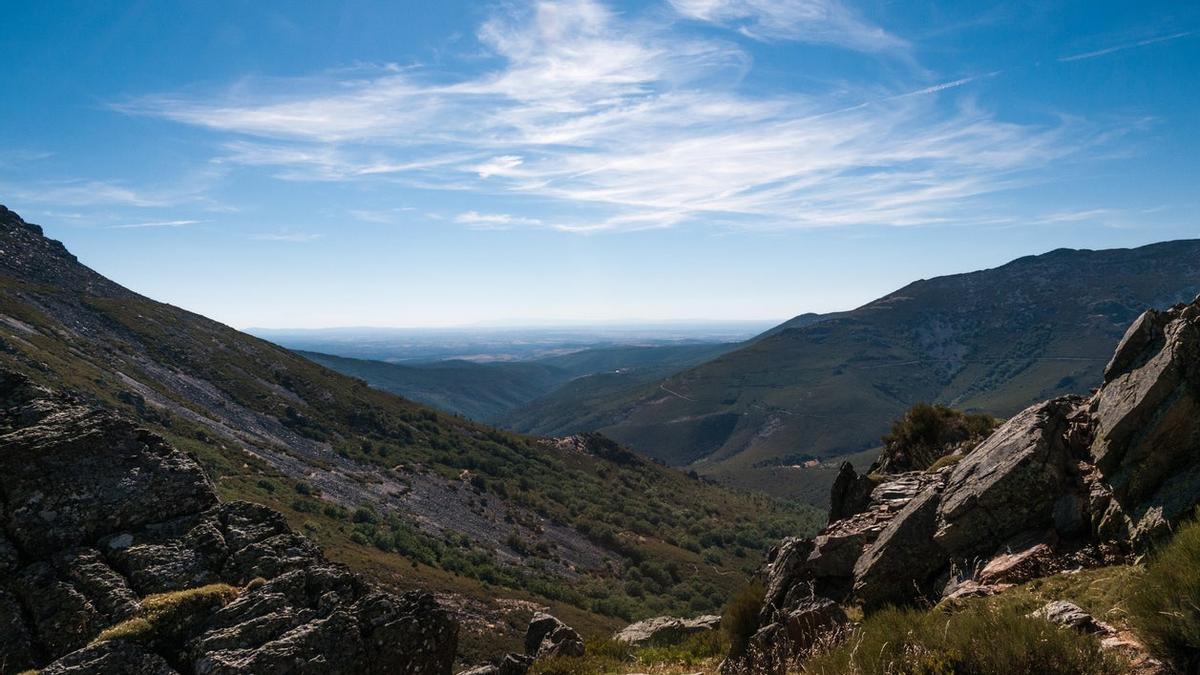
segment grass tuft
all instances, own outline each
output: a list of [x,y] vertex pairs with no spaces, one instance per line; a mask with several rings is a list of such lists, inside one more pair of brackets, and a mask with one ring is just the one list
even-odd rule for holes
[[148,596],[141,601],[139,610],[135,616],[105,629],[93,640],[93,644],[115,639],[143,642],[151,641],[173,633],[200,615],[229,603],[239,595],[238,588],[225,584],[211,584],[202,587]]
[[1140,584],[1135,587],[1128,602],[1131,622],[1150,649],[1160,656],[1179,662],[1190,673],[1200,664],[1200,522],[1191,522],[1181,527],[1170,542],[1155,555],[1148,565]]
[[712,671],[727,649],[728,644],[720,630],[690,636],[675,645],[636,648],[610,640],[586,642],[584,657],[556,657],[535,661],[528,675],[594,675],[600,673],[655,673],[694,672],[698,669]]
[[977,675],[1003,675],[1011,673],[1039,673],[1045,675],[1115,675],[1124,671],[1124,662],[1102,651],[1096,638],[1061,628],[1043,620],[1027,617],[1015,604],[989,605],[980,603],[953,613],[890,608],[873,614],[836,647],[804,662],[801,672],[828,675],[880,675],[898,673]]

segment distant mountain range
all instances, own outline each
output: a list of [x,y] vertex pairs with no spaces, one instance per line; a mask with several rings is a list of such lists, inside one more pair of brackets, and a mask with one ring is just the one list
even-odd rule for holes
[[890,422],[915,401],[940,402],[964,409],[1008,416],[1033,402],[1066,393],[1085,393],[1100,384],[1103,367],[1128,324],[1147,307],[1165,307],[1194,298],[1200,289],[1200,240],[1184,240],[1120,250],[1060,250],[1019,259],[994,269],[918,281],[853,311],[796,317],[737,349],[663,379],[633,387],[579,393],[569,387],[524,406],[500,420],[512,429],[547,434],[594,429],[672,465],[689,467],[730,484],[823,503],[836,469],[836,458],[850,457],[865,466]]
[[377,388],[475,420],[490,423],[500,422],[544,396],[554,401],[575,400],[570,392],[580,392],[585,396],[612,389],[624,391],[643,383],[657,380],[737,347],[735,343],[645,346],[614,346],[581,350],[559,355],[523,361],[479,362],[454,359],[424,363],[391,363],[382,361],[350,358],[308,351],[296,352],[339,373],[362,379]]

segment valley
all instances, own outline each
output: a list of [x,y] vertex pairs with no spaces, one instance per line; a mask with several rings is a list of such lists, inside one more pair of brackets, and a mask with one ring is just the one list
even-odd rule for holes
[[622,621],[655,613],[715,611],[758,563],[768,543],[787,533],[815,530],[822,516],[818,509],[732,491],[648,461],[601,437],[577,436],[556,440],[498,431],[406,400],[333,372],[288,351],[199,316],[134,294],[81,265],[65,248],[6,208],[0,215],[0,364],[5,370],[132,417],[200,461],[223,500],[244,499],[273,507],[337,559],[395,588],[422,588],[449,594],[465,614],[492,618],[471,622],[481,633],[464,632],[465,659],[491,639],[492,625],[526,621],[529,601],[552,607],[583,629],[609,631]]

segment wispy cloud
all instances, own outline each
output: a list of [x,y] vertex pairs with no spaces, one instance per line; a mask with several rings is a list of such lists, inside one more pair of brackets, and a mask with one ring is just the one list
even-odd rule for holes
[[110,229],[132,229],[155,228],[174,228],[183,227],[204,222],[199,220],[170,220],[166,221],[157,221],[134,223],[127,223],[110,226]]
[[62,206],[101,206],[160,207],[173,205],[179,201],[178,195],[128,187],[123,184],[103,181],[67,181],[3,186],[3,191],[24,201]]
[[1175,33],[1122,44],[1087,52],[1061,57],[1057,60],[1061,62],[1069,62],[1090,59],[1130,49],[1174,40],[1194,35],[1198,32],[1193,30]]
[[860,51],[875,52],[906,48],[905,41],[866,21],[838,0],[669,0],[676,11],[686,17],[729,27],[749,37],[762,40],[790,40],[830,44]]
[[[1039,125],[1004,122],[974,105],[946,106],[939,95],[991,74],[918,87],[866,88],[858,92],[745,94],[740,84],[750,58],[735,44],[679,31],[676,24],[626,18],[591,0],[566,0],[498,13],[479,27],[478,39],[502,65],[473,77],[448,82],[417,69],[386,68],[320,75],[302,80],[242,82],[228,93],[198,97],[163,94],[121,104],[126,112],[162,117],[226,134],[224,163],[277,168],[279,177],[298,180],[388,180],[431,189],[471,191],[530,204],[545,203],[575,215],[548,223],[534,217],[491,226],[531,225],[583,232],[670,227],[700,221],[742,228],[822,227],[848,225],[971,222],[981,198],[1018,185],[1034,170],[1084,149],[1095,140],[1084,124],[1070,120]],[[815,32],[794,37],[816,41],[890,39],[833,2],[766,3],[746,2],[676,3],[688,16],[745,26],[804,26]]]
[[314,233],[290,232],[279,232],[277,233],[257,233],[249,235],[249,239],[264,241],[298,243],[309,243],[323,238],[324,234]]
[[455,222],[482,229],[504,229],[520,225],[525,226],[537,226],[542,224],[542,220],[532,218],[515,216],[508,214],[485,214],[474,211],[469,211],[460,214],[454,218]]

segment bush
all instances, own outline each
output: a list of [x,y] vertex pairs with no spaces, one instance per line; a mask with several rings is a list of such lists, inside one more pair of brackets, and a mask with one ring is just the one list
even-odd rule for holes
[[724,611],[721,625],[729,640],[731,657],[736,658],[745,654],[751,637],[759,626],[759,613],[765,598],[765,590],[760,582],[754,581],[731,599]]
[[879,471],[889,473],[926,469],[942,457],[956,450],[965,452],[986,438],[999,425],[999,420],[987,415],[966,413],[941,405],[918,403],[911,408],[900,418],[893,422],[889,433],[881,438],[884,448],[877,462]]
[[355,509],[352,518],[352,522],[359,524],[377,524],[379,521],[379,517],[373,509],[369,507],[363,506]]
[[1129,600],[1131,620],[1138,633],[1156,654],[1180,662],[1186,672],[1195,672],[1200,663],[1200,522],[1191,522],[1180,528],[1171,541],[1153,557],[1140,584],[1136,586]]
[[976,603],[955,613],[888,608],[873,614],[838,646],[805,661],[802,672],[827,675],[880,675],[896,673],[953,673],[957,675],[1005,675],[1011,673],[1038,673],[1044,675],[1105,675],[1125,672],[1125,663],[1103,651],[1094,637],[1035,618],[1031,618],[1015,604],[999,605]]

